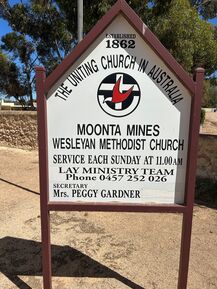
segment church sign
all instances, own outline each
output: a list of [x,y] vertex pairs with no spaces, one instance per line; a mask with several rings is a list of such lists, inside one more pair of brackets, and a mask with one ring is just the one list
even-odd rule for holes
[[191,107],[191,94],[172,71],[170,71],[164,62],[148,45],[122,14],[119,14],[93,42],[79,59],[75,61],[49,90],[47,96],[49,187],[49,200],[53,202],[64,202],[131,203],[135,204],[158,203],[172,203],[184,204],[184,199],[188,144],[189,126]]
[[[39,132],[41,201],[43,213],[53,210],[129,211],[178,212],[185,214],[192,212],[196,159],[196,150],[199,124],[200,100],[202,89],[203,69],[197,69],[196,82],[193,81],[128,5],[125,1],[119,0],[74,50],[56,69],[46,80],[44,68],[37,68],[38,118]],[[190,213],[190,226],[182,226],[188,237],[192,217]],[[187,271],[181,260],[182,276]],[[179,281],[179,289],[184,288],[180,282],[186,281]],[[188,264],[188,255],[183,262]]]

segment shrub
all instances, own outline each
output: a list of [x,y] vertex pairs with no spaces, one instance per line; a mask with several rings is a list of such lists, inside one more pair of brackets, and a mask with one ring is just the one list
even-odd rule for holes
[[200,124],[203,125],[205,120],[205,117],[206,113],[204,109],[201,109],[200,118]]
[[211,207],[217,207],[217,180],[206,178],[197,177],[196,184],[196,196],[195,194],[196,201],[202,202],[202,203]]

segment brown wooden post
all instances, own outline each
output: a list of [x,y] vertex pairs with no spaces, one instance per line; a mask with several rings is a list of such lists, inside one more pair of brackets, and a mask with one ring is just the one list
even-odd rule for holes
[[36,79],[37,101],[38,130],[39,150],[39,164],[40,186],[40,195],[41,217],[41,223],[42,245],[42,259],[43,281],[43,289],[52,289],[51,276],[51,253],[50,230],[50,214],[48,208],[48,167],[47,144],[47,125],[46,108],[45,85],[44,87],[46,76],[44,67],[36,67]]
[[204,68],[197,68],[196,72],[195,93],[192,99],[191,120],[190,136],[189,141],[189,151],[188,168],[186,178],[186,210],[183,215],[182,228],[181,246],[180,265],[179,270],[178,289],[186,289],[187,287],[188,272],[189,266],[190,247],[191,239],[192,224],[193,212],[194,199],[195,183],[196,176],[197,154],[198,139],[200,120],[201,100],[203,91]]

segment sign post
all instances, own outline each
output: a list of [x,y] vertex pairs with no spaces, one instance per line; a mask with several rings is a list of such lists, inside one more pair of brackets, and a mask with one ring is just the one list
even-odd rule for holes
[[63,62],[46,79],[44,68],[39,67],[36,71],[36,83],[38,102],[39,151],[40,171],[41,213],[43,254],[43,267],[44,289],[51,289],[51,269],[50,226],[49,211],[92,211],[137,212],[159,212],[182,213],[183,217],[180,264],[178,289],[187,289],[187,281],[191,234],[197,147],[204,68],[196,69],[196,80],[193,81],[124,0],[119,0],[96,25],[85,38]]
[[189,160],[187,176],[186,191],[186,199],[185,197],[186,210],[183,214],[182,229],[181,242],[180,265],[179,270],[178,289],[183,289],[187,288],[187,283],[189,263],[190,249],[191,238],[192,224],[195,186],[196,170],[197,149],[198,143],[198,128],[200,121],[200,116],[201,102],[203,91],[204,68],[197,68],[195,76],[195,96],[192,104],[191,117],[191,132],[190,136],[189,153]]
[[39,155],[39,166],[40,188],[40,199],[41,221],[42,243],[42,257],[43,279],[44,289],[52,289],[51,274],[51,253],[50,230],[50,212],[48,208],[48,164],[47,141],[47,130],[46,109],[45,82],[46,78],[45,69],[38,67],[36,71],[36,77],[37,99],[37,105],[38,127]]

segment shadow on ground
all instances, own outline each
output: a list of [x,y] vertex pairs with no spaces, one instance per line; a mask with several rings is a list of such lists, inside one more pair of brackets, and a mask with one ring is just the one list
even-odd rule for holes
[[37,195],[39,195],[41,194],[28,188],[24,187],[20,185],[5,179],[1,178],[0,177],[0,181],[1,181],[8,184],[12,186],[14,186],[21,189]]
[[[12,282],[20,289],[32,289],[23,281],[18,277],[24,275],[31,276],[42,276],[41,255],[41,243],[34,241],[10,237],[6,237],[1,239],[0,240],[0,271]],[[52,245],[52,275],[60,277],[75,277],[110,278],[114,278],[128,286],[129,288],[136,289],[144,289],[144,288],[114,271],[77,250],[67,246],[60,246]]]
[[217,181],[213,179],[205,178],[201,178],[197,177],[196,181],[196,185],[195,202],[196,204],[208,207],[213,209],[217,209]]

